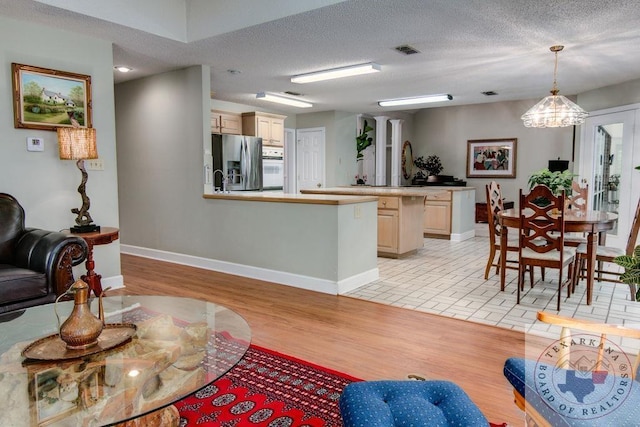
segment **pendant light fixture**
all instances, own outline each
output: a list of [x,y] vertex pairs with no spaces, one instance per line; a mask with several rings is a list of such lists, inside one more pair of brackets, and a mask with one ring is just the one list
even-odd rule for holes
[[558,52],[562,51],[564,46],[560,45],[550,46],[550,51],[555,53],[555,61],[553,87],[551,91],[551,95],[546,97],[531,108],[524,114],[521,117],[526,127],[534,127],[538,128],[551,127],[563,127],[582,124],[588,115],[586,111],[562,95],[558,95],[557,80]]

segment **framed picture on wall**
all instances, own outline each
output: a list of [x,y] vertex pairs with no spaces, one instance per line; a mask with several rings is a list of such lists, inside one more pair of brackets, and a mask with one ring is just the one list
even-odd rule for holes
[[472,178],[516,178],[516,172],[517,138],[502,139],[468,140],[467,155],[467,177]]
[[55,131],[57,127],[70,127],[76,125],[83,127],[92,127],[91,92],[91,76],[61,71],[20,64],[12,63],[14,110],[14,124],[15,128],[41,129]]

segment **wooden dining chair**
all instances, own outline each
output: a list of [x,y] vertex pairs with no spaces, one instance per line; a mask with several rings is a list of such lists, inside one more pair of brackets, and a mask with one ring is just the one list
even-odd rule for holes
[[564,242],[564,217],[565,199],[564,190],[560,196],[555,196],[547,186],[537,185],[526,196],[520,188],[520,197],[519,216],[520,220],[519,247],[519,274],[517,294],[517,303],[520,303],[521,293],[524,289],[524,275],[527,270],[531,271],[534,266],[558,269],[558,287],[557,310],[560,310],[562,287],[567,286],[567,297],[571,295],[572,287],[571,274],[567,280],[562,279],[565,266],[570,274],[571,273],[575,256],[575,248],[565,247]]
[[[570,196],[566,200],[566,204],[568,211],[578,215],[586,215],[588,199],[588,185],[581,187],[579,183],[573,180],[572,185],[572,191]],[[564,245],[572,247],[577,247],[581,244],[586,244],[587,242],[586,236],[582,233],[570,233],[565,235]]]
[[[612,264],[617,256],[625,255],[632,256],[637,242],[640,229],[640,200],[639,200],[628,238],[625,250],[609,246],[598,245],[596,249],[596,260],[594,273],[596,276],[596,280],[601,281],[615,283],[623,283],[619,280],[620,272],[607,269],[607,263]],[[587,243],[578,246],[576,250],[576,262],[574,269],[572,287],[573,292],[578,281],[586,277]],[[631,299],[635,301],[635,297],[637,290],[635,285],[629,285]]]
[[[515,404],[525,413],[527,426],[549,427],[554,426],[611,426],[636,425],[640,416],[640,395],[635,380],[640,362],[640,353],[637,349],[640,338],[640,329],[613,324],[606,324],[543,312],[537,312],[538,321],[559,327],[559,339],[544,352],[540,351],[540,357],[532,358],[511,357],[504,363],[503,374],[513,387]],[[601,408],[597,404],[575,403],[572,407],[575,411],[567,411],[567,398],[563,398],[562,392],[570,389],[569,398],[574,398],[581,390],[587,394],[615,389],[616,398],[610,401],[604,412],[599,412]],[[590,417],[592,407],[597,407],[597,416]],[[546,379],[549,387],[542,387],[541,379]],[[626,350],[618,343],[625,343]]]
[[[501,229],[498,219],[498,214],[504,210],[503,198],[501,192],[500,186],[496,181],[492,181],[486,185],[487,215],[489,230],[489,240],[490,246],[489,251],[489,255],[486,266],[484,277],[487,281],[491,267],[496,267],[496,274],[499,274],[502,263],[504,268],[517,270],[517,260],[512,260],[506,259],[503,261],[499,256],[496,262],[496,254],[499,254],[501,249],[500,243]],[[506,251],[515,253],[519,252],[518,241],[513,240],[507,243]],[[501,290],[504,290],[505,284],[501,282]]]

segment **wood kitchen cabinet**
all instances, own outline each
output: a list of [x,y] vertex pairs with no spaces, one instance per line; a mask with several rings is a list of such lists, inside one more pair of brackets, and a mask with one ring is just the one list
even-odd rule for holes
[[243,129],[246,135],[261,137],[263,146],[275,146],[284,147],[284,121],[286,116],[268,113],[256,112],[242,113],[242,123]]
[[243,133],[242,118],[240,114],[226,112],[213,110],[211,112],[211,132],[213,133],[242,135]]
[[399,197],[381,196],[378,201],[378,255],[380,256],[396,258],[414,253],[416,253],[418,247],[423,247],[422,234],[412,225],[420,223],[420,218],[422,211],[422,199],[417,197]]
[[424,236],[449,238],[451,231],[451,223],[452,199],[450,191],[437,191],[426,193],[424,205],[423,230]]

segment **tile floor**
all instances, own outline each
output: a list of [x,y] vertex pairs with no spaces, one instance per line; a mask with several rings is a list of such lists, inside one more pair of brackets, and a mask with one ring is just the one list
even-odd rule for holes
[[[543,283],[540,279],[539,270],[535,270],[537,280],[532,290],[527,283],[519,305],[516,304],[517,270],[506,270],[506,291],[500,292],[499,277],[493,268],[488,280],[484,280],[484,270],[487,261],[489,244],[486,224],[476,224],[476,237],[463,242],[425,238],[425,245],[417,254],[400,259],[377,258],[380,276],[378,280],[351,292],[347,296],[460,319],[530,332],[534,334],[558,338],[558,330],[535,322],[536,313],[542,309],[556,314],[557,282],[557,270],[548,269]],[[616,324],[640,326],[640,303],[631,301],[628,285],[603,282],[595,282],[593,301],[590,306],[586,305],[585,285],[584,282],[568,300],[564,288],[560,315]]]

